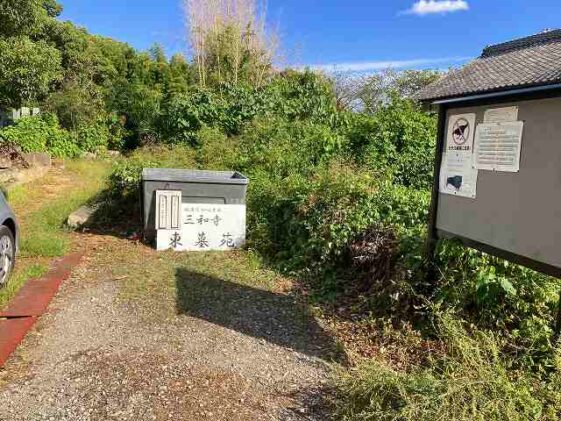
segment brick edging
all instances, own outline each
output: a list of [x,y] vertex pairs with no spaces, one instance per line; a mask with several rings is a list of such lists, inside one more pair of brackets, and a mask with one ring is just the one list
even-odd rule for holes
[[18,292],[4,311],[0,312],[0,367],[2,367],[24,338],[27,333],[33,326],[37,319],[46,311],[51,300],[55,296],[63,281],[69,278],[73,268],[79,264],[84,254],[83,252],[76,252],[57,260],[47,274],[41,278],[29,280]]

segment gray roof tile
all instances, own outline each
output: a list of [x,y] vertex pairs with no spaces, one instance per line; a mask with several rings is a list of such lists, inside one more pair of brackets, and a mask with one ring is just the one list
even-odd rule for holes
[[470,95],[481,93],[514,89],[522,87],[553,84],[561,82],[561,30],[556,30],[488,47],[484,49],[480,57],[458,70],[453,70],[441,79],[422,90],[416,95],[417,99],[426,101]]

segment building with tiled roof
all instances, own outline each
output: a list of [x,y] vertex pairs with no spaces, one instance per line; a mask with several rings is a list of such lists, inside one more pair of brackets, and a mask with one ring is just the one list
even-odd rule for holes
[[438,81],[430,85],[417,94],[416,98],[422,101],[440,101],[454,98],[508,91],[541,86],[553,86],[561,83],[561,30],[549,30],[538,34],[491,46],[484,49],[481,56],[460,69],[452,71]]

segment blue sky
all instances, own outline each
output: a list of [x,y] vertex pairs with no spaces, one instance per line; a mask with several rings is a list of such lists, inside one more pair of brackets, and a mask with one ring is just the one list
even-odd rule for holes
[[[267,18],[271,25],[278,28],[281,38],[283,63],[292,66],[309,65],[331,69],[367,72],[389,67],[399,68],[445,68],[465,62],[467,58],[476,57],[486,45],[538,32],[544,29],[561,27],[561,2],[556,0],[280,0],[267,0]],[[87,28],[90,32],[108,36],[127,42],[139,49],[146,49],[155,42],[161,43],[169,54],[176,52],[188,52],[183,18],[182,0],[61,0],[65,10],[62,17]]]

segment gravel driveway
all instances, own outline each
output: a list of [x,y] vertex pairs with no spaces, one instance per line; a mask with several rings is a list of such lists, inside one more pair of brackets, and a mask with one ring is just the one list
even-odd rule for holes
[[[323,391],[328,379],[334,345],[313,318],[299,310],[289,293],[269,290],[219,278],[188,266],[176,256],[167,255],[164,259],[148,248],[119,238],[88,235],[79,240],[88,250],[86,260],[77,268],[51,304],[49,312],[42,318],[0,374],[0,420],[268,420],[307,420],[328,418],[323,409]],[[151,279],[155,289],[132,298],[127,292],[140,278]],[[173,287],[160,288],[157,266],[167,269],[161,278],[174,274]],[[250,269],[258,278],[260,269]]]

